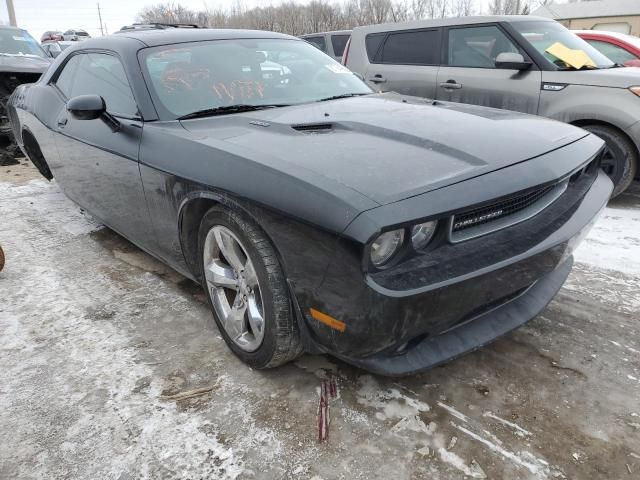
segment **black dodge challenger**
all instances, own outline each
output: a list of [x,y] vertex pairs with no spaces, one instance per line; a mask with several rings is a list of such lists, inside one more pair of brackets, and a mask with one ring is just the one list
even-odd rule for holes
[[159,31],[133,31],[87,41],[63,53],[37,83],[19,87],[10,100],[12,127],[25,153],[47,179],[55,178],[65,194],[109,227],[190,278],[204,285],[219,330],[232,351],[254,368],[275,367],[306,352],[326,352],[367,370],[389,375],[408,375],[451,359],[491,341],[536,316],[560,289],[572,266],[572,252],[608,201],[613,185],[598,167],[604,142],[583,130],[545,119],[498,110],[372,92],[359,78],[306,42],[280,33],[232,30],[175,29]]

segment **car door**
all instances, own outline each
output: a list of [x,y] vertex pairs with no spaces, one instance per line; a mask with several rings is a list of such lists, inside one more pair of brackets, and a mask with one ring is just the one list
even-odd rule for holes
[[[152,239],[148,237],[151,230],[138,164],[139,146],[143,125],[138,116],[138,108],[122,65],[117,55],[107,52],[81,52],[70,57],[61,70],[54,78],[52,86],[59,93],[60,105],[55,124],[55,139],[62,168],[60,168],[61,180],[67,194],[84,208],[124,236],[134,239],[144,247],[151,247]],[[116,120],[118,128],[103,119],[79,120],[70,115],[66,108],[66,103],[70,98],[89,94],[99,95],[104,99],[107,111]]]
[[531,61],[524,50],[520,48],[498,24],[484,25],[475,26],[449,27],[444,34],[443,51],[444,62],[438,73],[437,99],[536,114],[538,110],[541,82],[541,72],[533,62],[530,68],[524,70],[497,68],[495,64],[496,57],[501,53],[517,53],[522,55],[525,60]]
[[375,90],[384,91],[394,91],[403,94],[434,98],[436,93],[436,85],[440,59],[441,28],[428,28],[424,29],[371,34],[365,40],[366,49],[370,64],[365,75],[365,80]]

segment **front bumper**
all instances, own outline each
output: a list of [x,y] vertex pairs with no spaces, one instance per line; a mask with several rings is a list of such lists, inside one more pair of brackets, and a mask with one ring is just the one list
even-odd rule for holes
[[[457,258],[444,258],[436,264],[427,256],[414,262],[410,268],[396,274],[368,275],[362,283],[362,273],[358,272],[360,285],[356,286],[355,272],[347,267],[354,263],[348,248],[338,251],[333,265],[345,265],[341,275],[331,275],[331,267],[324,283],[312,298],[298,298],[304,312],[312,306],[344,322],[347,327],[341,333],[306,316],[309,336],[318,348],[353,364],[376,373],[395,376],[409,375],[445,362],[482,346],[532,319],[550,302],[564,282],[571,268],[573,250],[587,233],[606,204],[613,186],[607,176],[598,169],[593,181],[571,201],[558,201],[533,218],[519,225],[467,242]],[[457,268],[466,260],[477,262],[471,271],[460,273]],[[482,263],[482,252],[491,252],[494,257],[491,263]]]
[[569,257],[557,268],[540,279],[518,296],[476,317],[469,318],[464,324],[436,336],[428,337],[413,345],[401,354],[380,353],[363,358],[355,358],[339,355],[343,359],[349,363],[374,373],[391,376],[402,376],[411,375],[454,359],[464,354],[475,350],[493,341],[503,335],[519,327],[539,314],[559,291],[569,274],[573,263],[573,258]]

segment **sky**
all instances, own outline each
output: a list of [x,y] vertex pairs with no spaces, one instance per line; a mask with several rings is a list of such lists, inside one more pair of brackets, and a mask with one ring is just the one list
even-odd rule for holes
[[[100,25],[98,14],[97,2],[93,0],[13,0],[15,9],[18,26],[27,30],[37,39],[47,30],[58,30],[63,31],[74,28],[81,28],[89,32],[93,36],[100,36]],[[118,30],[124,25],[133,23],[137,14],[146,6],[165,2],[170,0],[103,0],[99,2],[102,15],[102,21],[109,34]],[[235,0],[173,0],[173,1],[193,10],[204,10],[208,5],[211,9],[218,7],[229,8]],[[242,0],[242,4],[247,7],[278,4],[280,0]],[[6,5],[6,0],[0,0],[0,21],[8,24],[8,15]],[[476,3],[488,4],[488,0],[477,0]],[[305,4],[307,0],[293,0]]]
[[[100,36],[100,26],[97,5],[99,2],[102,14],[102,21],[110,34],[119,29],[124,25],[133,23],[137,14],[146,6],[161,3],[166,3],[167,0],[102,0],[98,2],[91,0],[13,0],[18,26],[29,31],[38,41],[42,33],[48,30],[58,30],[63,31],[74,28],[83,28],[93,36]],[[229,7],[234,0],[175,0],[173,1],[193,10],[203,10],[207,4],[212,8],[216,6]],[[8,15],[5,0],[0,0],[0,20],[8,24]],[[246,0],[242,3],[249,6],[261,4],[267,5],[277,3],[272,0]]]

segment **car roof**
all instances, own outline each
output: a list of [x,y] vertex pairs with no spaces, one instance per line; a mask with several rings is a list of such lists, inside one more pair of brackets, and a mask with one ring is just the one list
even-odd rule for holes
[[335,30],[337,31],[333,31],[319,32],[300,35],[300,38],[314,37],[315,36],[330,34],[330,35],[337,34],[343,34],[350,35],[352,31],[353,30]]
[[[231,39],[262,39],[266,38],[297,39],[289,35],[274,32],[255,30],[231,29],[213,29],[201,28],[195,29],[171,28],[169,29],[160,29],[138,30],[120,31],[117,36],[122,38],[129,38],[137,40],[148,46],[156,46],[176,43]],[[109,36],[101,38],[108,42]],[[96,45],[94,39],[92,45]]]
[[577,34],[594,35],[592,36],[607,37],[616,38],[622,40],[627,40],[630,38],[635,38],[630,35],[617,32],[604,31],[600,30],[570,30],[574,33]]
[[16,30],[25,31],[22,28],[8,25],[0,25],[0,30]]
[[555,22],[555,20],[549,18],[524,15],[496,15],[494,16],[476,16],[436,19],[411,21],[407,22],[381,24],[358,27],[354,27],[354,32],[364,32],[368,33],[375,32],[383,32],[433,27],[452,26],[504,22],[540,21]]

